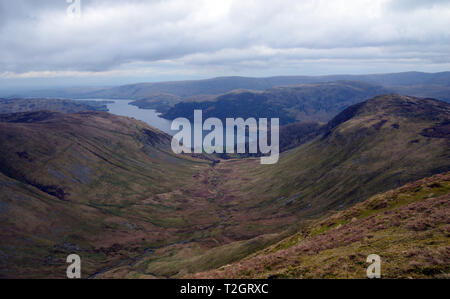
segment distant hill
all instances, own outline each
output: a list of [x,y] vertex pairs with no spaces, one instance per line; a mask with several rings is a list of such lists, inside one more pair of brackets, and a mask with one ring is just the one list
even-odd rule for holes
[[41,111],[43,110],[56,112],[71,113],[86,111],[107,111],[107,102],[87,101],[80,101],[56,99],[38,99],[34,98],[30,99],[21,99],[17,98],[7,99],[0,99],[0,113],[9,113],[28,112]]
[[286,124],[300,121],[304,122],[313,121],[326,122],[349,106],[380,94],[384,94],[388,92],[385,88],[365,83],[348,81],[306,84],[290,87],[283,87],[273,88],[266,91],[236,91],[221,95],[210,101],[202,101],[198,102],[192,101],[178,103],[162,116],[169,119],[174,119],[178,117],[185,117],[193,121],[194,110],[202,109],[204,118],[215,117],[221,119],[241,117],[245,119],[250,117],[261,118],[280,118],[280,124]]
[[142,109],[153,109],[159,112],[164,113],[168,111],[172,107],[177,104],[183,100],[181,97],[170,94],[156,94],[131,102],[130,104],[138,107]]

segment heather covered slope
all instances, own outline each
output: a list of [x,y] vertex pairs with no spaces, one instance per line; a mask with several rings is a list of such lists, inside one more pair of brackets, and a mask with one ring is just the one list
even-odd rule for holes
[[225,266],[213,271],[197,274],[194,278],[366,278],[366,257],[371,254],[378,254],[382,260],[381,273],[383,278],[448,278],[450,274],[450,173],[447,172],[411,183],[385,193],[376,195],[364,202],[320,220],[304,222],[303,227],[299,232],[275,244],[236,263]]

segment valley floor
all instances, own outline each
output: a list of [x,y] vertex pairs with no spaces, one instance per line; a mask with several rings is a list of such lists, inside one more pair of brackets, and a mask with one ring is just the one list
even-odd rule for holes
[[208,166],[198,171],[186,185],[167,194],[159,194],[159,198],[169,198],[175,202],[183,202],[188,205],[194,201],[199,208],[190,211],[191,215],[185,215],[186,219],[194,217],[198,220],[202,219],[202,223],[189,228],[185,226],[174,235],[186,233],[187,238],[159,246],[145,249],[145,253],[133,259],[120,262],[116,265],[97,272],[92,278],[117,278],[121,277],[136,278],[159,278],[180,277],[192,273],[221,266],[231,262],[236,261],[245,256],[270,245],[293,232],[299,217],[283,212],[265,214],[261,212],[261,204],[258,200],[252,201],[242,201],[241,186],[243,181],[249,180],[247,170],[258,166],[259,160],[250,160],[222,161],[214,166]]

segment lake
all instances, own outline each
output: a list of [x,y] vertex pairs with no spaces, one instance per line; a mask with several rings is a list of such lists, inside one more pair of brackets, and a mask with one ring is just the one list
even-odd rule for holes
[[[131,117],[135,119],[140,120],[148,124],[153,127],[158,129],[170,135],[174,135],[179,131],[172,131],[171,129],[172,121],[160,117],[161,113],[159,113],[155,110],[149,109],[140,109],[139,107],[132,105],[128,105],[134,100],[126,100],[104,99],[80,99],[78,100],[95,101],[107,101],[112,103],[107,104],[107,108],[109,109],[109,113],[122,116]],[[249,138],[247,134],[241,135],[236,131],[235,134],[244,137],[248,142]],[[192,131],[192,138],[191,142],[194,143],[194,135]],[[209,132],[203,131],[203,138]],[[235,143],[237,138],[235,137]],[[192,130],[194,129],[192,125]]]
[[82,100],[97,101],[110,101],[114,103],[107,104],[107,109],[108,107],[110,113],[117,115],[131,117],[141,121],[145,122],[151,126],[171,135],[173,135],[176,133],[170,129],[171,127],[172,121],[162,118],[159,113],[155,110],[147,109],[141,109],[136,106],[130,105],[128,104],[132,102],[132,100],[124,100],[102,99],[84,99]]

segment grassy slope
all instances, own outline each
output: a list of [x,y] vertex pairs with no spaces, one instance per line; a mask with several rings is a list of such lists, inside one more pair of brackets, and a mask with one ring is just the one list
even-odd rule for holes
[[418,181],[373,197],[364,202],[320,220],[305,222],[301,231],[237,263],[225,266],[213,271],[196,274],[194,278],[364,278],[367,266],[366,257],[371,254],[379,254],[382,260],[382,276],[386,278],[403,278],[448,277],[450,270],[449,259],[450,261],[450,173],[445,173]]
[[319,214],[330,209],[339,209],[363,200],[374,194],[400,186],[406,183],[450,169],[450,142],[448,133],[437,138],[422,136],[425,129],[437,126],[450,118],[449,105],[445,103],[395,95],[389,95],[370,100],[361,105],[355,115],[351,115],[352,108],[348,109],[334,120],[344,119],[336,125],[329,123],[329,133],[284,154],[277,165],[269,166],[258,166],[249,170],[249,181],[244,188],[248,198],[261,198],[270,209],[286,206],[291,210],[305,216]]
[[72,201],[88,202],[93,199],[98,203],[98,197],[103,198],[104,203],[125,204],[127,200],[144,199],[147,192],[162,192],[168,190],[175,178],[182,178],[192,173],[189,169],[189,161],[173,156],[168,145],[170,141],[169,137],[139,122],[106,114],[96,113],[86,113],[67,115],[47,113],[43,120],[31,123],[15,122],[1,123],[1,161],[0,165],[2,172],[16,179],[38,185],[49,186],[57,186],[61,191],[60,199]]

